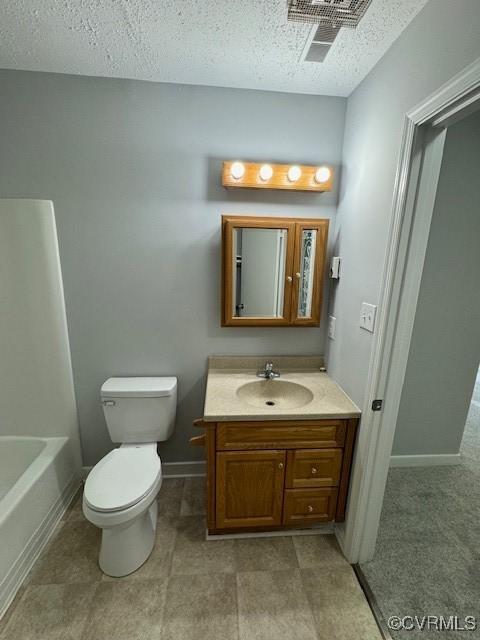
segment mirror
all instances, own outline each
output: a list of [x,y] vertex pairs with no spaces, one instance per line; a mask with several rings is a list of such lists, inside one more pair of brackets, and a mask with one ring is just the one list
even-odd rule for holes
[[222,291],[222,326],[268,326],[281,325],[318,326],[320,319],[322,288],[328,227],[328,220],[223,216],[222,221],[223,278]]
[[283,229],[274,229],[248,228],[242,227],[234,229],[233,244],[234,275],[232,285],[233,292],[232,299],[232,317],[250,317],[283,318],[287,231]]
[[297,317],[302,318],[311,318],[312,310],[313,292],[315,264],[316,242],[316,230],[312,229],[303,229],[301,236],[301,248],[300,265],[299,280],[299,291],[298,298]]

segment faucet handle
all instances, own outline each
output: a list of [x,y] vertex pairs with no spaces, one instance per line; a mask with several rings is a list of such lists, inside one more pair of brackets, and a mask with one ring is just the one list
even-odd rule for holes
[[269,361],[268,360],[265,364],[265,370],[268,371],[272,371],[273,369],[273,362]]

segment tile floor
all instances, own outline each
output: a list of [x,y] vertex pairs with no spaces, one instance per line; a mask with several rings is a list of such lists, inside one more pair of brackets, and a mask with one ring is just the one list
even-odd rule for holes
[[380,635],[366,600],[351,568],[342,556],[332,535],[205,541],[204,479],[165,479],[159,497],[159,516],[156,545],[149,560],[135,573],[120,580],[104,576],[97,567],[100,532],[83,518],[79,497],[67,513],[56,534],[35,566],[27,582],[0,624],[0,640],[318,640],[380,640]]
[[374,594],[385,621],[393,615],[472,615],[477,618],[479,629],[470,632],[450,631],[392,631],[391,636],[397,640],[464,638],[470,640],[480,640],[480,377],[476,384],[461,447],[462,461],[460,465],[417,468],[392,468],[389,473],[375,557],[361,567]]

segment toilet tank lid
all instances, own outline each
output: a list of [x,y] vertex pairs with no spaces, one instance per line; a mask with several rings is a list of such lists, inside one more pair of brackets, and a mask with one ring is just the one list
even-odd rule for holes
[[171,396],[175,392],[177,384],[177,377],[113,377],[106,380],[101,388],[101,398],[124,397],[156,397]]

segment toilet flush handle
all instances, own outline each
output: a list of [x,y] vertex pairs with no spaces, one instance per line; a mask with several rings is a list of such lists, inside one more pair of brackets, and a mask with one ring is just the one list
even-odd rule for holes
[[114,406],[116,405],[115,401],[111,400],[104,400],[103,403],[104,406]]

